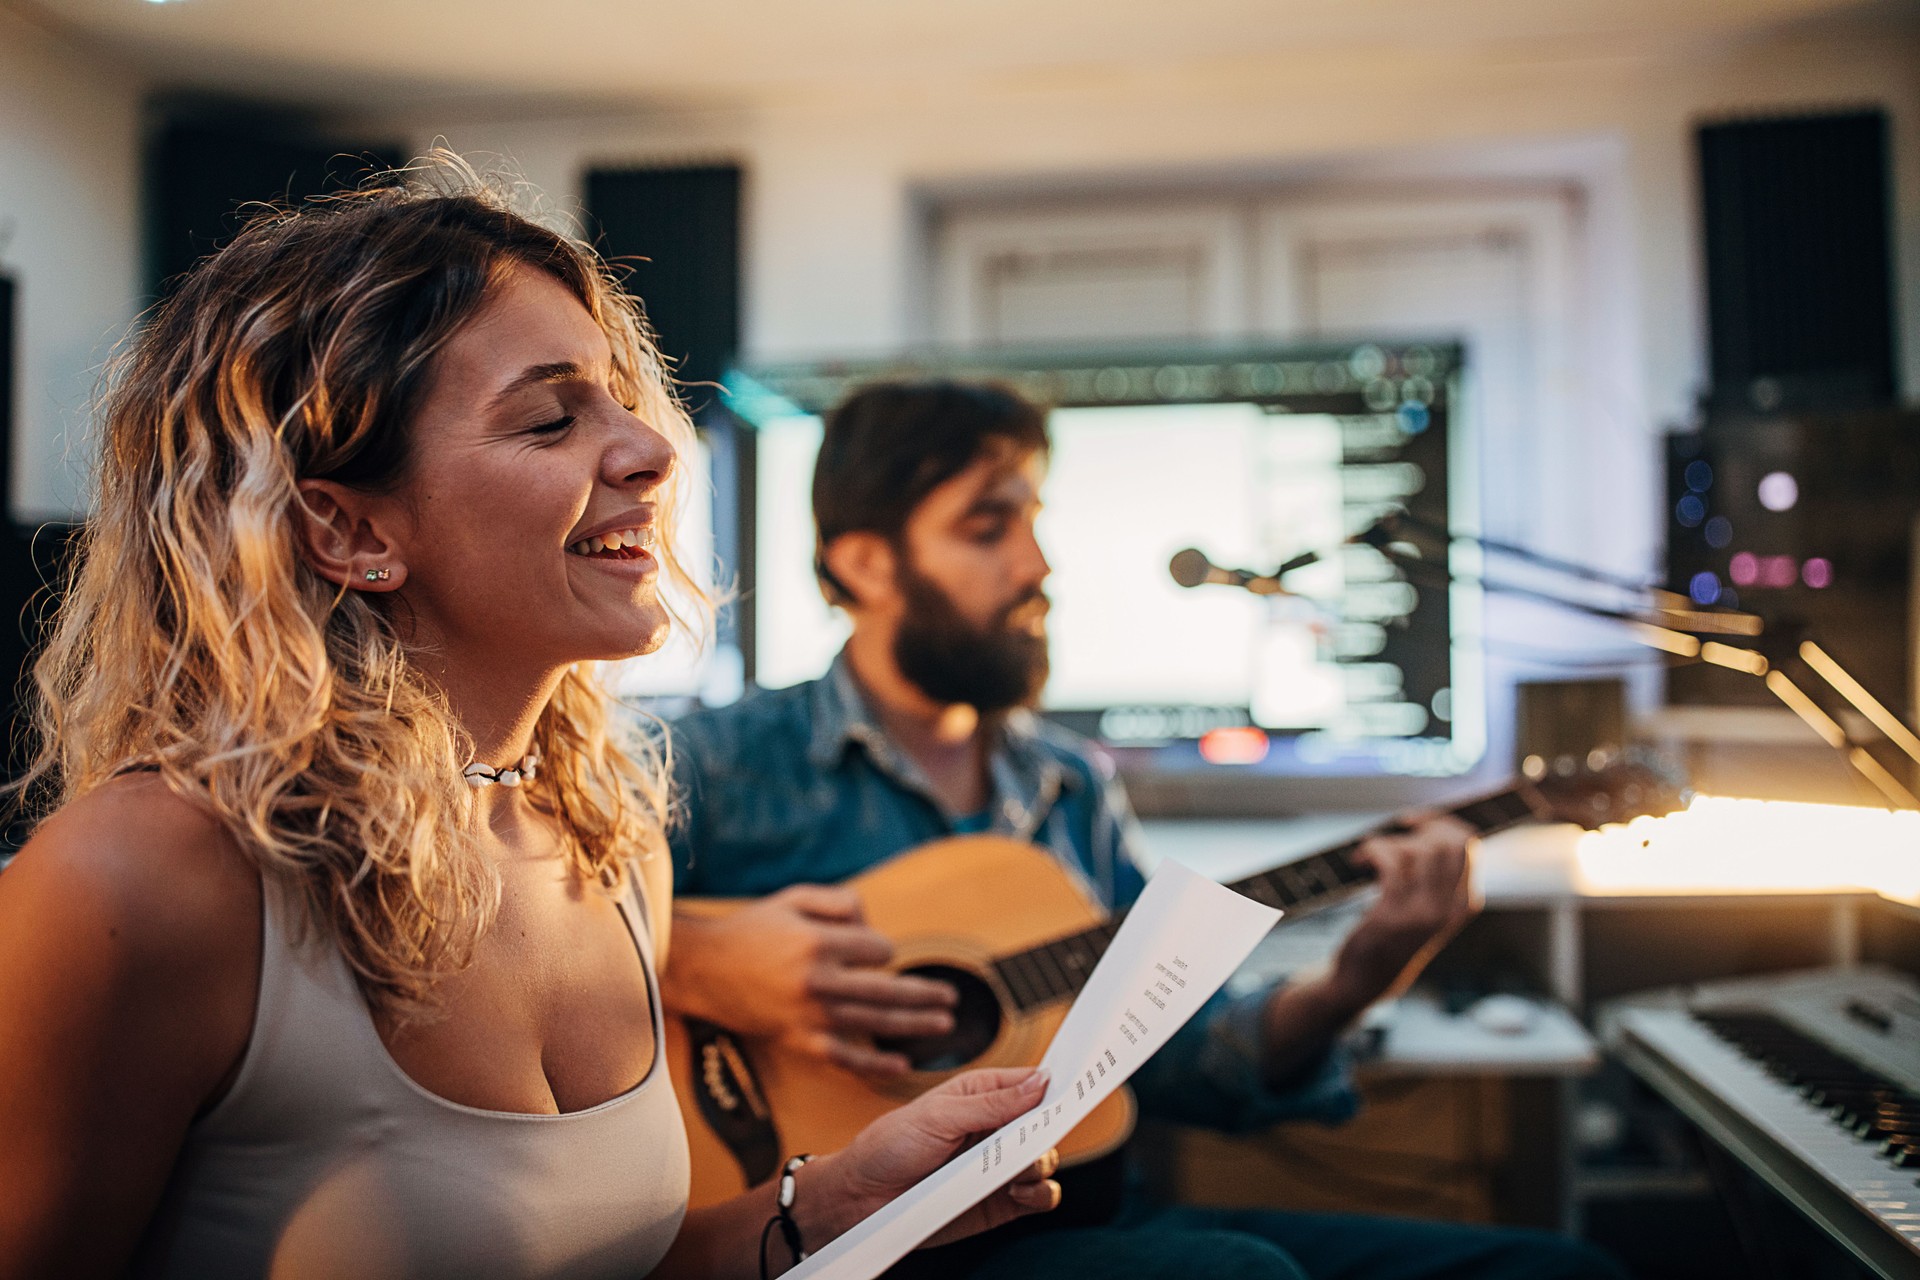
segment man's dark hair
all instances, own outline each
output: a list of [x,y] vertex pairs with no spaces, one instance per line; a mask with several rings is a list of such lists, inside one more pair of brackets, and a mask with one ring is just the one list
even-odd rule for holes
[[[1010,445],[1018,455],[1049,449],[1044,411],[1009,388],[997,385],[931,380],[878,382],[862,387],[827,415],[813,479],[812,500],[820,549],[847,532],[874,532],[897,544],[911,515],[928,494],[1000,446]],[[815,571],[837,604],[852,598],[826,567],[823,556],[816,553]]]

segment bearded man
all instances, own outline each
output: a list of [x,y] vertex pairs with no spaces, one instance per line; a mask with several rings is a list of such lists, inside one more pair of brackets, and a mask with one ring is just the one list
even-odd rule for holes
[[[1044,412],[1001,387],[931,382],[870,384],[828,416],[813,483],[818,579],[852,623],[851,637],[825,677],[684,717],[673,729],[681,822],[673,836],[677,894],[760,898],[729,916],[677,915],[662,998],[678,1012],[748,1035],[782,1037],[832,1064],[882,1077],[907,1070],[907,1060],[874,1042],[950,1031],[951,987],[889,971],[890,943],[862,922],[857,897],[838,883],[919,844],[958,833],[991,832],[1045,847],[1111,912],[1126,908],[1143,888],[1136,822],[1110,763],[1094,745],[1033,714],[1047,671],[1047,561],[1034,534],[1048,452]],[[1009,1278],[1074,1275],[1374,1280],[1619,1277],[1617,1269],[1585,1246],[1552,1234],[1381,1218],[1158,1206],[1120,1178],[1120,1158],[1063,1173],[1065,1200],[1056,1214],[909,1260],[915,1273]],[[1230,998],[1217,994],[1132,1080],[1143,1111],[1162,1119],[1240,1132],[1294,1119],[1345,1120],[1358,1105],[1339,1038],[1369,1004],[1406,982],[1471,910],[1464,825],[1440,818],[1364,842],[1356,857],[1377,871],[1380,893],[1326,974]],[[1146,471],[1132,500],[1149,506],[1155,476]]]

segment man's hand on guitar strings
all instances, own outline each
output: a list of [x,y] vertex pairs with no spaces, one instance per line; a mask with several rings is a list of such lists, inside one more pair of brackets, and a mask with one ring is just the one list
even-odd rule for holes
[[1375,835],[1360,844],[1352,859],[1375,870],[1379,896],[1342,947],[1331,975],[1337,987],[1355,1003],[1354,1013],[1411,982],[1423,965],[1476,911],[1468,848],[1474,831],[1455,817],[1414,817],[1403,820],[1397,833]]
[[781,1038],[808,1053],[864,1075],[886,1076],[904,1073],[910,1066],[905,1056],[876,1049],[874,1037],[940,1036],[952,1030],[956,993],[945,983],[891,973],[892,943],[864,923],[857,893],[842,887],[797,884],[723,916],[677,914],[666,996],[669,1005],[742,1034]]
[[1271,1089],[1289,1089],[1366,1007],[1413,980],[1423,965],[1475,910],[1467,846],[1473,830],[1452,817],[1416,817],[1362,842],[1351,857],[1376,872],[1378,897],[1343,945],[1329,973],[1281,985],[1271,992],[1264,1009],[1263,1075]]

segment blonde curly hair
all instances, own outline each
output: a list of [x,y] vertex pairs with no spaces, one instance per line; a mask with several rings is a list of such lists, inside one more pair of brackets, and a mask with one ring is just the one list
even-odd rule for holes
[[[272,208],[184,276],[116,359],[105,393],[93,504],[50,638],[35,666],[37,755],[24,784],[49,810],[132,768],[156,769],[172,790],[206,807],[263,873],[297,890],[311,922],[341,948],[373,1006],[403,1019],[429,1008],[434,980],[466,964],[498,909],[499,880],[465,837],[475,800],[459,777],[472,743],[404,649],[386,598],[342,590],[318,576],[298,549],[299,481],[318,477],[385,492],[406,476],[410,428],[439,350],[482,306],[504,271],[529,266],[559,279],[602,327],[612,347],[615,395],[689,457],[694,435],[639,310],[591,248],[517,213],[509,188],[445,154],[301,209]],[[662,849],[669,774],[660,735],[611,738],[608,698],[588,663],[565,675],[534,732],[544,762],[528,797],[561,819],[575,871],[610,888]],[[663,570],[677,625],[704,626],[711,603],[673,551],[674,495],[662,495]]]

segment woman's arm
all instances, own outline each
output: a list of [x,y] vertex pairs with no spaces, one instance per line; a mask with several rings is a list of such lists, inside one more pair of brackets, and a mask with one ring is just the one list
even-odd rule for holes
[[[821,1157],[798,1171],[794,1215],[806,1248],[814,1252],[938,1168],[978,1137],[993,1131],[1037,1105],[1045,1091],[1046,1076],[1024,1068],[969,1071],[867,1126],[844,1151]],[[773,1189],[762,1187],[729,1201],[690,1213],[666,1258],[653,1273],[657,1278],[710,1277],[758,1280],[758,1248],[763,1230],[775,1211]],[[1049,1210],[1058,1203],[1059,1185],[1051,1180],[1056,1160],[1052,1153],[931,1238],[928,1245],[946,1243],[1027,1214]],[[768,1247],[769,1275],[791,1267],[792,1257],[777,1232]]]
[[260,905],[258,876],[213,823],[151,776],[129,776],[92,792],[47,822],[0,877],[0,1275],[107,1276],[122,1273],[160,1195],[191,1119],[225,1086],[248,1041],[258,980]]

